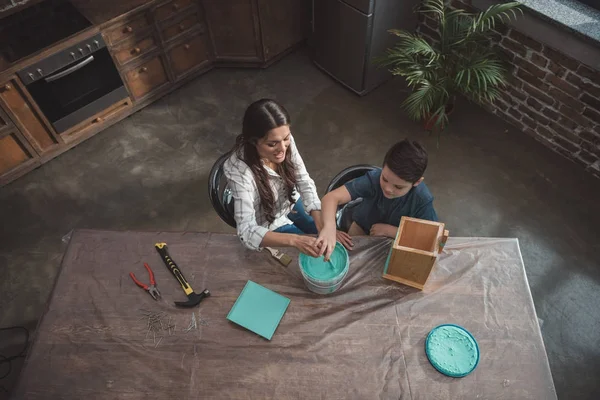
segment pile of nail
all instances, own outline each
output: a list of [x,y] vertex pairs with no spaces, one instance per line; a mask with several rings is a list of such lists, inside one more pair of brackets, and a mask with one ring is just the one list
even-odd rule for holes
[[159,345],[165,335],[165,330],[170,337],[172,335],[176,327],[175,322],[172,323],[172,317],[164,312],[154,312],[146,310],[142,310],[143,315],[139,320],[147,319],[147,330],[145,338],[146,340],[152,334],[153,343],[155,348]]

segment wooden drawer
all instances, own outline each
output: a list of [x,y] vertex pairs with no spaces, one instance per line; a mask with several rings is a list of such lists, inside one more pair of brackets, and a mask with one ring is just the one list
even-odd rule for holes
[[156,41],[152,35],[141,39],[125,43],[121,45],[117,48],[112,51],[115,58],[120,65],[123,65],[146,54],[151,51],[157,47]]
[[201,66],[206,62],[210,61],[210,55],[203,35],[195,36],[173,47],[168,53],[171,68],[176,78],[178,78],[184,75],[189,71]]
[[12,125],[11,121],[10,120],[6,114],[4,112],[0,106],[0,132]]
[[193,13],[180,21],[167,27],[162,30],[162,36],[164,41],[166,42],[176,37],[189,31],[195,27],[201,26],[200,23],[200,17],[198,13]]
[[125,74],[125,76],[129,86],[131,94],[137,99],[145,96],[168,82],[166,72],[161,59],[159,55],[137,67],[132,69]]
[[189,6],[193,4],[193,0],[174,0],[158,7],[154,11],[154,17],[157,22],[160,22],[168,19],[175,15],[182,10]]
[[122,113],[127,111],[132,105],[132,100],[128,97],[112,105],[103,111],[73,127],[62,135],[62,136],[67,144],[87,134],[92,130],[99,127],[106,121],[114,118],[118,118]]
[[13,180],[39,165],[38,156],[25,139],[14,126],[0,134],[0,185],[3,185]]
[[41,154],[59,143],[52,129],[31,99],[25,89],[17,81],[16,77],[0,85],[0,104],[12,118],[15,124],[37,152]]
[[133,37],[137,34],[146,30],[150,27],[146,14],[142,14],[123,25],[117,26],[119,27],[109,29],[105,34],[105,36],[109,43],[114,45],[115,44]]

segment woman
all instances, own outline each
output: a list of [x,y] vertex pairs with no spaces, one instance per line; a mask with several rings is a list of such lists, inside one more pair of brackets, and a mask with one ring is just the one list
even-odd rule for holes
[[[303,234],[317,234],[322,225],[320,211],[321,205],[314,182],[307,173],[303,160],[298,152],[290,130],[290,117],[284,107],[269,99],[262,99],[251,104],[246,110],[243,121],[242,133],[238,136],[231,157],[224,163],[224,173],[228,181],[234,200],[234,217],[236,221],[238,236],[245,246],[253,250],[260,250],[264,247],[294,247],[306,254],[317,257],[316,239]],[[341,231],[338,235],[343,244],[348,247],[352,245],[350,237]]]

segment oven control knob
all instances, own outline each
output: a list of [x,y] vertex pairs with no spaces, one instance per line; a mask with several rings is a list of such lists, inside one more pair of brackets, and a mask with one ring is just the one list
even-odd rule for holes
[[86,45],[86,46],[91,53],[92,50],[92,46],[89,44]]
[[28,73],[29,78],[33,81],[35,80],[35,77],[33,73]]
[[95,44],[96,48],[99,48],[100,46],[99,42],[96,40],[94,40],[93,43]]
[[74,52],[70,52],[70,56],[74,59],[76,59],[76,56]]
[[38,68],[37,71],[40,76],[43,76],[43,73],[42,69]]
[[82,48],[78,48],[78,50],[81,54],[82,56],[84,54],[84,50]]

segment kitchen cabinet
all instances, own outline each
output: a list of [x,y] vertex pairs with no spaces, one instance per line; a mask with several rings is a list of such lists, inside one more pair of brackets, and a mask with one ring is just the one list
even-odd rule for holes
[[114,45],[148,31],[151,27],[146,13],[140,13],[125,23],[119,25],[104,32],[104,36],[107,42]]
[[21,133],[26,138],[37,153],[43,154],[59,144],[60,140],[54,132],[50,125],[34,103],[30,100],[26,91],[21,85],[17,78],[13,77],[7,81],[0,83],[0,105],[11,117],[14,123]]
[[188,73],[198,68],[200,68],[210,63],[210,54],[206,43],[205,42],[204,37],[201,33],[190,38],[175,46],[168,52],[168,56],[173,73],[176,79],[179,79]]
[[157,22],[161,22],[167,20],[172,17],[181,12],[187,7],[194,5],[197,2],[193,0],[175,0],[167,3],[163,5],[157,7],[154,11],[154,18]]
[[[23,56],[14,63],[3,62],[0,56],[0,186],[58,155],[177,88],[215,66],[241,66],[266,67],[308,36],[311,0],[106,0],[100,2],[89,0],[69,0],[78,13],[87,19],[89,29],[78,25],[69,39],[49,45],[40,55]],[[80,43],[93,45],[96,35],[102,35],[100,42],[105,42],[104,57],[116,66],[115,76],[120,77],[121,97],[107,100],[92,113],[66,129],[54,128],[55,120],[27,77],[37,72],[34,67],[51,56],[61,52],[78,54],[87,50],[75,47]],[[43,4],[42,0],[29,0]]]
[[[26,173],[40,164],[39,157],[27,141],[21,134],[17,128],[10,124],[6,124],[4,128],[0,128],[0,185],[3,185]],[[0,115],[0,118],[4,118],[5,116]]]
[[203,0],[203,4],[215,54],[215,60],[220,61],[262,61],[262,54],[260,42],[256,0],[233,0],[225,2],[221,0]]
[[118,65],[124,65],[146,55],[151,51],[157,48],[157,44],[154,36],[150,34],[148,36],[123,43],[114,49],[113,54],[115,60],[117,61]]
[[258,0],[258,6],[260,18],[260,29],[262,36],[262,44],[264,56],[264,61],[268,61],[274,57],[281,54],[295,45],[301,42],[308,36],[310,16],[310,2],[305,0]]
[[139,99],[159,89],[168,82],[167,76],[161,56],[156,56],[145,63],[126,72],[125,76],[131,93],[135,99]]
[[199,12],[196,12],[186,16],[182,19],[165,27],[162,31],[162,37],[164,42],[168,42],[176,38],[186,34],[195,29],[204,29]]
[[224,2],[220,0],[202,0],[204,7],[214,50],[216,61],[265,63],[279,55],[305,39],[308,35],[311,5],[310,0],[235,0]]

